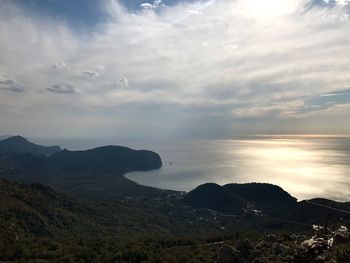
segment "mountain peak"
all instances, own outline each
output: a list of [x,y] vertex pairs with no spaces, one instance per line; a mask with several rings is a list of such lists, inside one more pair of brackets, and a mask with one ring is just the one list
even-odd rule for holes
[[12,136],[3,140],[3,141],[7,141],[20,142],[25,142],[29,143],[29,141],[25,138],[23,136],[17,135],[16,136]]
[[61,148],[58,146],[43,146],[35,144],[29,141],[25,138],[19,135],[17,135],[5,139],[1,141],[0,142],[0,154],[13,153],[26,153],[38,155],[50,155],[57,152],[61,151]]

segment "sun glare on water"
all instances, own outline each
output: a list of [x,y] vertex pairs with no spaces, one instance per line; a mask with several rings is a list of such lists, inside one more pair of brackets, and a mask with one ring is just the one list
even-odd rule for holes
[[341,163],[337,163],[336,160],[342,160],[344,153],[331,151],[327,149],[317,148],[314,142],[301,137],[300,139],[288,139],[248,141],[242,141],[245,146],[240,154],[249,160],[249,164],[259,168],[259,181],[272,183],[281,186],[290,193],[302,199],[329,195],[331,192],[326,188],[338,189],[339,193],[343,192],[345,185],[341,183],[343,175],[347,173],[348,168]]

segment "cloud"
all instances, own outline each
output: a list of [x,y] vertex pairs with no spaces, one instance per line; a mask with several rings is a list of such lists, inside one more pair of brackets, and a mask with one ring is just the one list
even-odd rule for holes
[[0,74],[0,84],[9,85],[7,84],[12,84],[16,81],[12,79],[7,76],[7,74],[2,74],[4,73]]
[[155,8],[152,4],[148,3],[142,3],[140,6],[141,8],[146,9],[154,9]]
[[95,79],[100,76],[100,73],[96,71],[84,71],[83,70],[82,75],[91,79]]
[[337,90],[333,91],[330,93],[324,93],[317,96],[314,96],[306,99],[304,105],[300,108],[300,112],[306,113],[311,112],[318,111],[322,111],[338,107],[340,105],[346,105],[350,106],[350,89],[340,89],[342,90]]
[[118,81],[118,85],[124,87],[128,87],[129,86],[129,82],[127,78],[125,77],[121,77]]
[[[345,5],[338,5],[332,8],[317,8],[305,9],[305,0],[281,0],[273,9],[267,0],[254,6],[254,0],[193,1],[164,6],[160,1],[143,3],[155,11],[131,10],[121,5],[119,1],[108,1],[105,7],[109,16],[94,29],[78,33],[60,20],[29,12],[10,1],[0,1],[0,71],[14,77],[2,78],[3,82],[15,81],[30,89],[22,96],[16,96],[16,102],[9,92],[2,92],[0,100],[1,123],[10,123],[14,119],[21,121],[32,118],[43,123],[50,121],[51,116],[45,116],[44,111],[60,116],[62,123],[76,123],[72,116],[83,119],[92,123],[98,123],[103,135],[116,128],[128,135],[131,130],[140,130],[141,126],[151,124],[155,127],[166,120],[167,126],[159,125],[159,131],[201,134],[204,127],[215,126],[218,121],[221,128],[229,133],[233,124],[241,131],[252,129],[257,133],[265,125],[279,132],[281,123],[284,129],[292,118],[308,124],[310,114],[322,113],[322,109],[327,111],[327,119],[315,121],[315,127],[325,128],[323,123],[350,117],[350,113],[339,109],[348,102],[339,101],[340,87],[349,87],[350,79],[350,33],[349,8]],[[50,96],[49,92],[70,94],[79,93],[75,86],[80,88],[79,96]],[[267,10],[273,19],[267,18],[260,9]],[[1,87],[9,89],[11,84],[2,82]],[[337,99],[337,106],[327,106]],[[38,93],[41,89],[48,92]],[[337,126],[331,125],[336,132]]]
[[67,67],[66,63],[62,60],[52,65],[51,68],[55,70],[63,70],[67,68]]
[[310,0],[306,5],[307,8],[314,7],[332,8],[339,6],[343,7],[345,6],[349,6],[350,2],[350,1],[346,0]]
[[97,70],[102,71],[106,68],[102,65],[98,65],[96,66]]
[[198,15],[204,14],[200,11],[198,10],[188,10],[187,11],[189,14]]
[[63,83],[58,83],[60,84],[55,84],[47,88],[46,90],[52,93],[65,94],[74,94],[78,93],[76,89],[72,85]]
[[150,10],[155,9],[162,7],[164,7],[165,6],[162,1],[163,0],[157,0],[153,1],[153,3],[148,3],[146,2],[141,4],[140,6],[142,9],[146,9]]
[[20,83],[16,80],[12,78],[8,77],[8,75],[3,73],[0,73],[0,89],[4,90],[13,91],[11,92],[21,93],[26,92],[26,88]]

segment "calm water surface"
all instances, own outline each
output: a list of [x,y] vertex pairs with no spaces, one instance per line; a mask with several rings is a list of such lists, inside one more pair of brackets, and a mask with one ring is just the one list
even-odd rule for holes
[[277,184],[299,199],[306,199],[316,197],[323,197],[350,202],[350,138],[341,137],[285,136],[283,137],[266,137],[244,138],[229,140],[206,140],[166,143],[152,148],[161,154],[163,166],[160,170],[147,172],[134,172],[127,175],[127,177],[141,184],[170,189],[188,191],[205,182],[214,182],[219,184],[253,182],[263,182]]
[[277,136],[263,137],[246,137],[226,140],[169,141],[165,142],[151,141],[143,142],[112,140],[76,140],[36,141],[47,144],[58,144],[69,149],[85,149],[109,144],[122,145],[137,149],[150,149],[159,153],[163,161],[163,167],[159,170],[147,172],[135,172],[125,175],[130,179],[142,184],[162,188],[188,191],[203,183],[212,182],[220,184],[254,182],[263,182],[277,184],[299,199],[306,199],[316,197],[322,197],[345,201],[350,201],[350,137],[300,136]]

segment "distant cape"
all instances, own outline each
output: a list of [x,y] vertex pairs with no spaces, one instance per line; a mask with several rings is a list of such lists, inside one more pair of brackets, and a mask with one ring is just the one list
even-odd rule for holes
[[146,150],[136,150],[121,146],[108,145],[86,150],[72,151],[66,149],[62,150],[59,146],[45,146],[37,145],[20,136],[14,136],[0,141],[0,177],[13,181],[20,182],[38,182],[78,194],[87,195],[100,198],[107,198],[112,199],[122,196],[158,196],[167,191],[140,185],[122,176],[128,172],[139,171],[147,171],[161,168],[162,164],[162,160],[158,153]]

